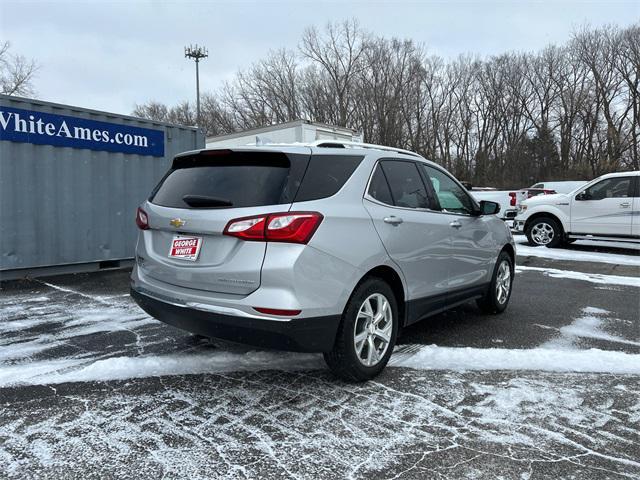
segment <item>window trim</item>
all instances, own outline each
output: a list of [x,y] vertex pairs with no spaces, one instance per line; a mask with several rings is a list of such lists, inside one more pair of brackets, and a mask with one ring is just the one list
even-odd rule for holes
[[[457,185],[461,188],[463,193],[470,199],[472,204],[477,209],[473,212],[469,213],[450,212],[442,208],[437,197],[437,193],[433,189],[433,195],[438,209],[437,212],[443,214],[467,217],[475,217],[479,216],[480,209],[480,205],[475,199],[457,179],[442,168],[436,165],[424,162],[419,162],[424,166],[433,168],[449,178]],[[433,186],[424,169],[419,169],[426,183],[427,182],[432,190]]]

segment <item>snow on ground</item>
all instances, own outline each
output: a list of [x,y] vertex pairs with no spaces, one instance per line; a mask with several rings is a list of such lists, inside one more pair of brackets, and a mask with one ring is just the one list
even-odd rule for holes
[[[27,301],[23,293],[7,298],[0,316],[0,386],[57,384],[68,382],[104,381],[157,376],[277,369],[289,371],[325,369],[321,355],[265,351],[237,350],[211,347],[204,350],[188,344],[176,347],[162,335],[158,335],[165,327],[138,310],[129,297],[104,298],[90,297],[82,308],[70,309],[63,303],[50,302],[49,297],[40,297],[40,301]],[[611,321],[606,310],[586,306],[581,316],[568,325],[558,329],[559,337],[538,348],[528,349],[482,348],[456,348],[431,345],[401,345],[391,359],[391,366],[419,369],[461,371],[484,370],[518,370],[560,372],[595,372],[625,374],[640,374],[640,355],[599,349],[575,350],[576,337],[598,339],[640,347],[640,342],[622,338],[604,331],[604,324]],[[583,279],[591,282],[640,286],[640,279],[559,271],[529,267],[517,267],[522,271],[541,271],[554,277]],[[113,332],[126,334],[100,343],[97,351],[83,346],[82,339],[102,334],[106,338]]]
[[[275,369],[294,371],[325,368],[321,356],[289,353],[222,349],[183,341],[167,336],[168,328],[142,312],[127,295],[93,295],[47,282],[40,282],[51,290],[44,295],[34,296],[27,292],[5,295],[0,310],[0,387],[24,384],[59,384],[64,382],[117,380],[155,376]],[[640,339],[626,339],[606,331],[606,325],[614,321],[606,310],[586,306],[581,316],[560,328],[541,326],[558,330],[558,338],[532,349],[480,348],[457,348],[432,345],[404,345],[398,348],[391,361],[391,366],[433,370],[468,371],[473,370],[519,370],[557,372],[594,372],[628,374],[640,374],[640,355],[602,349],[575,350],[579,339],[584,338],[608,341],[623,345],[640,346]],[[640,286],[640,278],[588,273],[539,267],[519,266],[516,271],[541,273],[555,279],[574,279],[602,285]]]
[[[537,247],[529,246],[525,236],[516,236],[516,252],[518,256],[530,256],[544,258],[554,260],[563,260],[583,262],[593,262],[615,264],[619,265],[640,266],[640,246],[629,243],[617,243],[622,252],[629,252],[637,250],[638,254],[630,254],[590,251],[584,248],[592,247],[591,242],[585,241],[576,242],[567,248],[557,248]],[[600,245],[605,245],[610,248],[605,242],[599,242]]]
[[[39,361],[16,365],[0,366],[0,387],[34,384],[49,385],[70,382],[101,381],[119,380],[157,376],[269,370],[273,369],[292,372],[302,370],[325,369],[321,355],[255,351],[242,353],[220,350],[204,354],[153,355],[134,357],[116,357],[92,361],[78,359]],[[554,372],[584,372],[640,375],[640,355],[595,349],[583,350],[572,350],[547,348],[521,349],[485,348],[455,348],[449,347],[405,345],[398,347],[389,366],[428,370],[466,371],[519,370]]]
[[[611,312],[603,309],[592,307],[587,307],[583,309],[583,315],[575,319],[571,324],[557,329],[561,336],[550,341],[544,344],[543,347],[555,348],[559,347],[574,346],[582,339],[593,339],[627,345],[640,346],[640,331],[638,335],[638,341],[629,340],[605,331],[606,326],[616,322],[627,323],[628,321],[609,317]],[[550,328],[546,326],[540,325],[544,328]]]
[[[236,347],[217,347],[176,331],[146,316],[126,294],[97,295],[47,282],[41,292],[2,293],[0,308],[0,475],[21,478],[103,477],[276,478],[538,478],[640,478],[640,386],[640,355],[630,352],[640,344],[640,338],[621,338],[619,324],[639,321],[618,318],[615,305],[589,306],[589,284],[623,286],[628,297],[640,284],[636,278],[548,268],[517,267],[522,276],[515,295],[527,295],[525,279],[547,274],[551,292],[567,284],[586,296],[576,312],[551,325],[542,318],[534,329],[553,330],[554,339],[530,348],[493,348],[487,332],[487,349],[415,344],[398,346],[387,369],[377,380],[359,385],[341,383],[328,373],[320,355],[249,351]],[[585,340],[608,342],[614,349],[584,348]],[[517,309],[499,317],[510,322],[519,320]],[[491,326],[502,332],[499,319]]]
[[533,271],[542,273],[553,278],[561,278],[578,280],[605,285],[618,285],[625,286],[640,287],[640,277],[634,277],[611,275],[591,273],[563,270],[552,268],[539,267],[521,266],[516,265],[515,272],[522,272]]
[[517,374],[501,373],[490,376],[483,372],[419,372],[407,369],[394,369],[395,375],[386,374],[375,381],[357,385],[344,384],[321,372],[265,372],[157,378],[90,386],[80,391],[69,383],[5,405],[0,430],[0,459],[7,475],[19,478],[85,478],[89,476],[128,478],[314,478],[437,478],[636,478],[640,473],[637,415],[640,407],[638,383],[623,377],[576,374],[540,374],[523,378]]
[[479,370],[483,371],[498,370],[523,370],[553,372],[594,372],[618,374],[640,374],[640,355],[595,349],[581,350],[557,349],[545,347],[529,349],[477,348],[461,348],[433,346],[421,346],[418,351],[407,356],[399,355],[391,362],[392,366],[406,367],[418,369],[464,371]]

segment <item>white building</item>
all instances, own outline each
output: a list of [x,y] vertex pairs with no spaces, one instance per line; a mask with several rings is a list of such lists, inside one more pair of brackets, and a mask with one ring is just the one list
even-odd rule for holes
[[276,143],[308,143],[320,140],[337,140],[359,142],[363,142],[362,134],[357,133],[352,129],[311,122],[306,120],[297,120],[274,125],[225,135],[208,137],[206,141],[206,147],[235,147],[249,145]]

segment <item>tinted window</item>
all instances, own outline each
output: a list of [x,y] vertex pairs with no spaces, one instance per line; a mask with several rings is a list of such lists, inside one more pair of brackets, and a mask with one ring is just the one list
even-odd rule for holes
[[314,155],[310,160],[309,165],[302,181],[302,184],[295,198],[295,202],[307,201],[330,197],[338,192],[353,173],[364,157],[360,156],[338,155]]
[[588,188],[584,192],[587,199],[592,200],[599,200],[607,198],[625,198],[631,196],[633,185],[632,181],[633,177],[620,177],[616,178],[611,178],[603,180]]
[[465,214],[472,214],[475,209],[474,202],[464,189],[458,184],[448,175],[438,169],[426,165],[422,165],[427,176],[430,180],[439,202],[441,209],[449,212]]
[[393,201],[389,187],[385,176],[380,166],[377,166],[375,170],[374,174],[371,180],[368,192],[371,197],[379,201],[389,205],[393,205]]
[[429,203],[425,187],[416,165],[412,162],[385,160],[381,164],[390,187],[394,205],[407,208],[429,208]]
[[[150,201],[158,205],[170,207],[189,208],[194,207],[183,200],[184,196],[196,196],[221,200],[225,208],[245,207],[291,203],[300,185],[300,181],[308,161],[308,156],[263,152],[232,152],[224,153],[216,152],[176,158],[171,169],[152,193]],[[205,206],[209,208],[215,208],[211,205]]]

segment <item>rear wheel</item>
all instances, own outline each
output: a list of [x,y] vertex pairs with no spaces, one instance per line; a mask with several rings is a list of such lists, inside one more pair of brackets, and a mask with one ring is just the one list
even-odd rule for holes
[[485,296],[475,302],[484,313],[502,313],[506,308],[508,304],[512,290],[514,271],[513,262],[509,254],[503,251],[499,256],[494,269],[494,272],[490,286]]
[[363,381],[371,379],[378,375],[385,367],[392,353],[398,329],[398,307],[393,291],[387,283],[378,278],[369,278],[361,283],[355,290],[345,308],[332,351],[325,353],[324,358],[332,372],[339,377],[348,381]]
[[546,217],[539,217],[530,222],[526,229],[526,235],[530,244],[534,246],[546,246],[552,248],[557,246],[562,242],[563,234],[562,229],[558,222],[552,218]]

